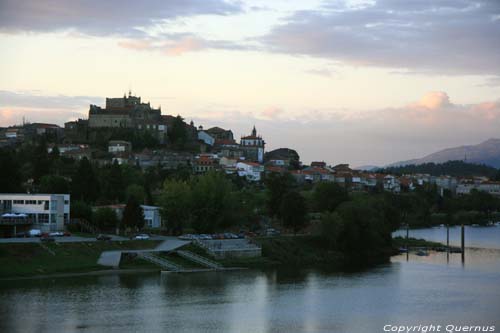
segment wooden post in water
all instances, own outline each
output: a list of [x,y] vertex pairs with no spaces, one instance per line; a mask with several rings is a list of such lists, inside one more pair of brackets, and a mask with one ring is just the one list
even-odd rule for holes
[[409,259],[409,224],[407,224],[406,227],[406,258],[408,262]]
[[461,227],[461,255],[462,263],[464,263],[465,259],[465,231],[464,224],[462,224]]
[[447,241],[446,245],[447,249],[447,261],[449,261],[450,248],[449,247],[449,224],[447,224]]

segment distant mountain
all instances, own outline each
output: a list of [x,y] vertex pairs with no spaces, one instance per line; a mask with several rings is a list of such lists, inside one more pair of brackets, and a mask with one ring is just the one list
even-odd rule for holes
[[360,166],[353,168],[354,170],[365,171],[373,171],[381,168],[379,166],[371,165],[363,165],[365,166]]
[[431,154],[421,158],[410,160],[397,162],[386,166],[386,167],[410,165],[412,164],[417,165],[427,163],[444,163],[448,161],[464,160],[468,163],[483,164],[497,168],[500,168],[500,139],[490,139],[488,140],[476,145],[469,145],[445,149]]

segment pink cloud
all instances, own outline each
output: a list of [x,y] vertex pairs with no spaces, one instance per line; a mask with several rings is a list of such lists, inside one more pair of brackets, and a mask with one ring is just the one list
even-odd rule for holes
[[446,92],[436,91],[432,91],[423,96],[420,101],[413,105],[416,107],[426,108],[432,110],[440,109],[451,105],[449,97]]
[[206,40],[191,36],[185,36],[177,39],[175,38],[165,40],[155,39],[139,39],[141,40],[133,39],[125,40],[118,42],[118,46],[128,49],[139,51],[158,51],[169,56],[178,56],[185,53],[198,51],[208,47]]
[[261,112],[261,116],[266,119],[274,119],[278,117],[282,114],[283,114],[284,110],[280,108],[274,107],[270,107]]

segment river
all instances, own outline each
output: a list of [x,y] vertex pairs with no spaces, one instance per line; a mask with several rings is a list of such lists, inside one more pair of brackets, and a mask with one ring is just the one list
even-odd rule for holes
[[[466,239],[473,239],[473,249],[467,248],[464,264],[458,254],[451,254],[448,261],[445,253],[433,252],[426,257],[400,255],[392,258],[391,263],[358,273],[330,273],[312,270],[302,271],[271,270],[263,272],[251,270],[219,273],[118,275],[9,281],[2,281],[0,288],[0,332],[355,332],[383,332],[384,325],[443,325],[442,332],[446,332],[445,325],[494,325],[497,332],[500,328],[500,227],[486,228],[471,228],[466,231]],[[418,231],[419,237],[435,234],[437,229],[423,229]]]

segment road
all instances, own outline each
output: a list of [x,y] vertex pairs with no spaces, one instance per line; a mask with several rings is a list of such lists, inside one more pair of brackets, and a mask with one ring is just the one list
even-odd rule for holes
[[[68,236],[70,237],[54,237],[55,241],[60,243],[73,242],[94,242],[98,240],[94,237]],[[0,238],[0,244],[5,243],[40,243],[40,237],[31,237],[29,238]],[[151,235],[150,240],[158,240],[177,239],[176,237],[156,235]],[[113,235],[108,235],[112,237],[111,241],[129,241],[130,239],[125,237]]]

